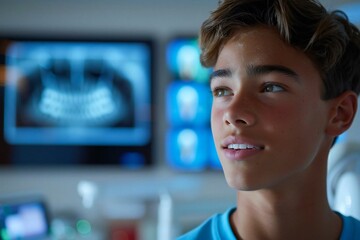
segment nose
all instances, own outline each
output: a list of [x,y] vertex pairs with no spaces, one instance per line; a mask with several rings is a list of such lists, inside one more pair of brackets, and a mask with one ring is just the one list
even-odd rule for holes
[[247,127],[252,126],[256,123],[255,106],[253,102],[249,96],[245,96],[235,95],[232,100],[226,108],[226,109],[223,116],[223,120],[225,124],[225,125],[229,126],[238,127]]

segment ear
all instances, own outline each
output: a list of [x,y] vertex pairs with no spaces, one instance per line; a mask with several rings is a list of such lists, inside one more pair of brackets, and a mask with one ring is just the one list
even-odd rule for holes
[[331,100],[331,106],[328,125],[326,131],[327,134],[334,137],[339,135],[346,131],[351,125],[356,114],[358,101],[356,93],[352,91],[346,91],[336,98]]

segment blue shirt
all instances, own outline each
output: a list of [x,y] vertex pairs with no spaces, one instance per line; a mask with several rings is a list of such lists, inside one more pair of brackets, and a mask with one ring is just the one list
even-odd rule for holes
[[[231,208],[222,214],[217,214],[211,217],[198,227],[184,235],[176,239],[179,240],[224,240],[237,240],[231,228],[230,223],[230,216],[235,210],[235,208]],[[339,213],[343,221],[343,226],[340,238],[340,240],[360,240],[360,221],[359,221],[352,217],[345,216]]]

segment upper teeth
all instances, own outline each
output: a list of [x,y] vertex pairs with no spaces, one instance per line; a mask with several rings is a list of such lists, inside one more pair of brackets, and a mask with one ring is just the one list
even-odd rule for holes
[[246,144],[232,144],[228,145],[228,148],[231,149],[249,149],[256,148],[255,146]]

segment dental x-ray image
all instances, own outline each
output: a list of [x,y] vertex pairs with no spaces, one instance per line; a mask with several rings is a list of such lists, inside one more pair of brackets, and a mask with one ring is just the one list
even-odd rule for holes
[[210,129],[210,121],[212,98],[211,92],[209,86],[209,80],[211,69],[202,67],[200,61],[200,51],[198,42],[196,36],[184,37],[175,37],[169,41],[166,49],[167,57],[167,65],[171,78],[167,87],[166,104],[166,116],[168,124],[166,143],[167,152],[166,157],[169,165],[173,168],[177,170],[203,171],[209,169],[214,169],[219,170],[221,167],[216,151]]
[[180,79],[188,81],[192,81],[200,83],[207,83],[210,72],[210,69],[205,68],[201,65],[199,57],[200,51],[196,37],[179,37],[173,39],[168,43],[167,50],[167,64],[171,73],[172,77],[175,79]]
[[168,122],[174,127],[201,126],[209,126],[210,113],[211,105],[211,95],[209,89],[203,84],[192,82],[187,82],[175,81],[168,85],[167,94],[167,114]]
[[15,144],[79,144],[102,145],[121,145],[136,146],[143,145],[150,141],[151,97],[150,50],[146,44],[139,43],[93,42],[19,41],[10,43],[7,49],[5,59],[8,70],[6,76],[5,121],[5,135],[7,142]]
[[210,133],[207,128],[201,129],[197,129],[186,128],[182,129],[174,130],[168,132],[167,137],[167,159],[170,165],[176,169],[185,170],[200,171],[206,169],[208,163],[207,161],[210,156],[208,151],[203,151],[208,148],[207,140],[211,137]]

